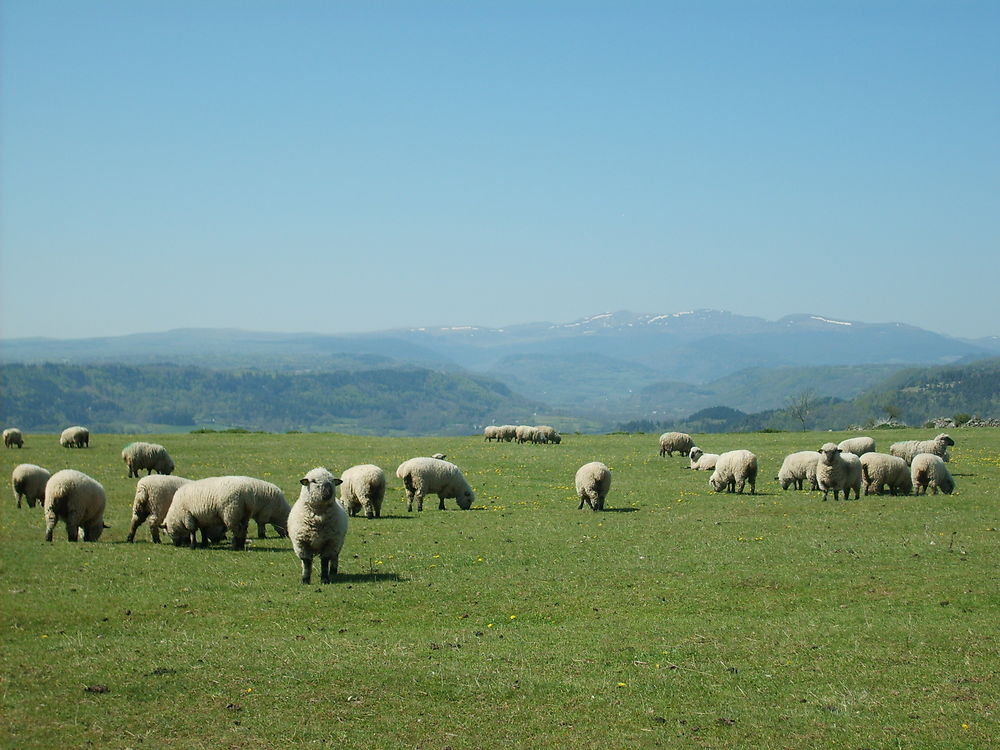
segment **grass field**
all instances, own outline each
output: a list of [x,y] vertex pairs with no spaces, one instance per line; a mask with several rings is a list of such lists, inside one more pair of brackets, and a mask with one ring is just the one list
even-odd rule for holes
[[[608,747],[803,748],[989,748],[1000,744],[1000,429],[952,430],[956,494],[921,497],[867,496],[858,501],[822,502],[818,493],[782,491],[773,480],[784,454],[845,437],[824,432],[695,436],[707,451],[750,448],[762,461],[757,496],[714,495],[704,473],[687,471],[685,458],[659,458],[655,435],[566,436],[562,446],[487,444],[476,438],[372,438],[325,434],[202,434],[142,436],[167,445],[182,476],[246,474],[276,482],[294,501],[300,476],[318,464],[337,472],[355,463],[376,462],[390,478],[382,520],[352,519],[336,584],[304,586],[288,539],[253,540],[247,552],[152,545],[144,528],[133,545],[125,542],[134,487],[118,454],[131,436],[95,435],[88,450],[62,449],[55,435],[27,435],[25,449],[0,453],[5,478],[20,461],[84,471],[104,483],[109,500],[106,535],[96,544],[68,544],[63,527],[45,544],[41,508],[16,510],[10,490],[0,508],[0,747],[7,748],[467,748]],[[395,468],[405,458],[439,451],[460,465],[479,496],[471,511],[437,511],[435,497],[421,514],[408,514]],[[572,478],[578,465],[602,459],[614,472],[607,512],[577,511]],[[882,451],[894,440],[933,436],[926,429],[874,433]]]

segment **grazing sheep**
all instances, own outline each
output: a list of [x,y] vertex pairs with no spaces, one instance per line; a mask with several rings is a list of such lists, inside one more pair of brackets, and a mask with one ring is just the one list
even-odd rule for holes
[[937,455],[944,459],[947,453],[947,448],[956,444],[948,434],[941,433],[932,440],[920,441],[913,440],[896,442],[890,446],[890,454],[904,459],[909,466],[914,458],[917,454],[928,453]]
[[45,541],[51,542],[56,524],[61,520],[65,522],[69,542],[77,542],[80,528],[84,530],[84,541],[91,542],[98,541],[105,527],[103,515],[106,505],[106,495],[103,486],[95,480],[82,472],[71,469],[65,469],[54,473],[46,484],[44,505],[46,522]]
[[380,467],[370,464],[351,466],[341,474],[342,485],[340,503],[350,516],[355,516],[363,508],[367,518],[379,518],[386,488],[386,480],[384,472]]
[[32,464],[20,464],[13,469],[11,478],[12,488],[17,501],[17,507],[21,509],[21,500],[24,496],[29,508],[33,508],[37,500],[44,504],[46,483],[50,480],[51,473],[42,467]]
[[875,452],[870,452],[861,456],[862,472],[865,488],[864,495],[873,494],[883,495],[886,485],[891,495],[909,495],[913,488],[910,469],[901,457]]
[[659,441],[659,454],[662,456],[672,456],[674,451],[678,451],[681,456],[688,456],[690,450],[694,445],[693,440],[689,434],[678,432],[667,432],[660,436]]
[[192,480],[177,476],[157,475],[149,475],[140,479],[137,484],[132,509],[132,519],[127,541],[134,542],[135,535],[139,526],[148,518],[151,539],[156,545],[160,543],[160,527],[164,522],[177,490]]
[[139,473],[142,469],[146,469],[148,475],[155,471],[160,474],[169,475],[175,470],[174,462],[162,445],[145,442],[132,442],[123,449],[121,455],[129,471],[128,477],[139,477]]
[[484,440],[491,442],[495,440],[499,442],[502,438],[501,428],[496,426],[488,426],[484,428]]
[[232,548],[239,551],[245,548],[250,518],[257,520],[259,537],[264,538],[264,525],[271,522],[282,536],[286,533],[289,507],[280,488],[273,484],[259,479],[242,476],[221,476],[192,481],[178,488],[165,518],[166,529],[176,547],[187,543],[192,549],[196,547],[196,531],[202,530],[202,547],[221,537],[220,530],[229,530],[232,534]]
[[749,484],[751,494],[755,494],[755,486],[758,469],[758,457],[749,450],[735,450],[722,453],[717,460],[715,469],[709,479],[709,484],[715,492],[725,491],[743,493],[745,485]]
[[501,439],[505,442],[510,442],[516,439],[516,433],[517,427],[514,425],[503,425],[499,427]]
[[710,454],[706,453],[699,447],[693,446],[689,452],[690,462],[689,469],[706,471],[715,469],[719,454]]
[[933,494],[937,494],[939,489],[945,494],[951,494],[955,488],[955,483],[942,457],[931,453],[921,453],[913,457],[911,465],[911,480],[915,490],[915,494],[926,494],[928,486],[933,489]]
[[533,426],[525,425],[520,425],[515,428],[515,434],[517,442],[521,444],[528,442],[535,442],[535,429]]
[[535,434],[539,442],[546,444],[561,444],[561,435],[553,427],[546,425],[535,426]]
[[302,568],[301,582],[308,585],[311,581],[313,558],[318,554],[321,559],[321,583],[328,584],[338,571],[339,554],[343,546],[348,528],[348,515],[336,498],[336,486],[342,482],[324,468],[318,467],[311,470],[299,481],[302,486],[299,497],[288,517],[289,536],[296,556],[300,559]]
[[783,490],[794,484],[796,490],[802,490],[804,481],[808,480],[810,484],[810,490],[814,491],[818,489],[816,474],[816,466],[820,456],[814,451],[799,451],[786,456],[776,478]]
[[846,439],[840,442],[838,447],[844,452],[850,452],[860,457],[867,453],[875,452],[876,448],[875,439],[865,436],[860,436]]
[[578,510],[583,508],[585,504],[593,511],[603,510],[605,499],[609,491],[611,482],[611,473],[608,467],[603,463],[595,461],[581,466],[576,473],[575,478],[576,493],[580,500]]
[[824,444],[820,450],[816,470],[818,487],[823,493],[823,500],[827,501],[830,489],[834,492],[835,500],[839,500],[839,492],[843,491],[845,500],[850,499],[850,490],[854,489],[856,499],[860,499],[860,490],[862,479],[862,468],[860,458],[853,454],[841,451],[837,444],[831,442]]
[[403,480],[408,503],[408,512],[412,511],[414,499],[416,499],[418,512],[422,510],[424,495],[435,494],[439,497],[439,510],[445,510],[445,498],[454,498],[461,509],[467,510],[475,500],[475,495],[458,466],[446,461],[429,457],[416,457],[403,462],[396,470],[396,476]]
[[8,428],[3,430],[3,439],[5,448],[10,448],[16,445],[19,449],[23,447],[23,436],[20,430],[16,428]]
[[60,436],[60,443],[61,447],[78,448],[89,447],[89,440],[90,434],[87,428],[80,426],[72,426],[63,430]]

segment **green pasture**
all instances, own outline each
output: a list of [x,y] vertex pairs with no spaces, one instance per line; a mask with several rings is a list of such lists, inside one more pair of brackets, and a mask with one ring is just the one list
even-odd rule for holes
[[[82,470],[102,482],[108,492],[107,530],[98,544],[68,544],[63,527],[45,544],[41,508],[17,510],[8,486],[0,511],[0,748],[452,748],[991,748],[1000,743],[1000,429],[957,429],[950,465],[958,487],[953,496],[869,496],[857,501],[822,502],[818,493],[782,491],[773,480],[784,454],[848,436],[821,432],[695,436],[708,453],[747,447],[761,458],[757,495],[714,495],[703,472],[688,471],[686,458],[658,456],[656,435],[565,436],[562,446],[487,444],[479,438],[376,438],[326,434],[251,434],[93,435],[90,449],[62,449],[56,435],[26,434],[25,447],[0,453],[5,478],[21,462]],[[252,539],[248,552],[153,545],[142,528],[134,544],[125,543],[135,482],[120,459],[121,447],[137,437],[166,444],[183,477],[242,473],[275,482],[293,502],[303,473],[322,464],[336,473],[355,463],[377,463],[390,479],[382,520],[352,519],[335,584],[300,585],[300,569],[287,538]],[[441,451],[462,467],[479,496],[471,511],[437,510],[434,497],[420,514],[408,514],[395,468],[403,459]],[[605,513],[578,511],[572,480],[577,467],[593,459],[607,462],[614,475]],[[894,440],[933,437],[934,429],[873,432],[882,451]]]

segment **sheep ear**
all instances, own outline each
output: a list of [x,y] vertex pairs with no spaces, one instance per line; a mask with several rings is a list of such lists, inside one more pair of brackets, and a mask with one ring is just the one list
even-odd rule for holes
[[342,479],[334,477],[334,484],[335,486],[343,484],[342,483]]
[[304,486],[306,486],[309,484],[309,480],[307,478],[304,478],[300,479],[300,484]]

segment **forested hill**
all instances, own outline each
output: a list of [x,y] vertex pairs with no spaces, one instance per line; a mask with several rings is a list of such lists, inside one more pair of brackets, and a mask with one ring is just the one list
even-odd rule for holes
[[255,371],[224,371],[172,365],[110,365],[10,364],[0,367],[0,422],[31,431],[57,431],[71,424],[84,424],[96,432],[147,431],[163,426],[225,428],[276,431],[340,431],[358,434],[469,434],[494,421],[532,422],[539,405],[512,393],[508,387],[486,377],[466,374],[443,373],[417,367],[384,368],[315,373],[279,373]]

